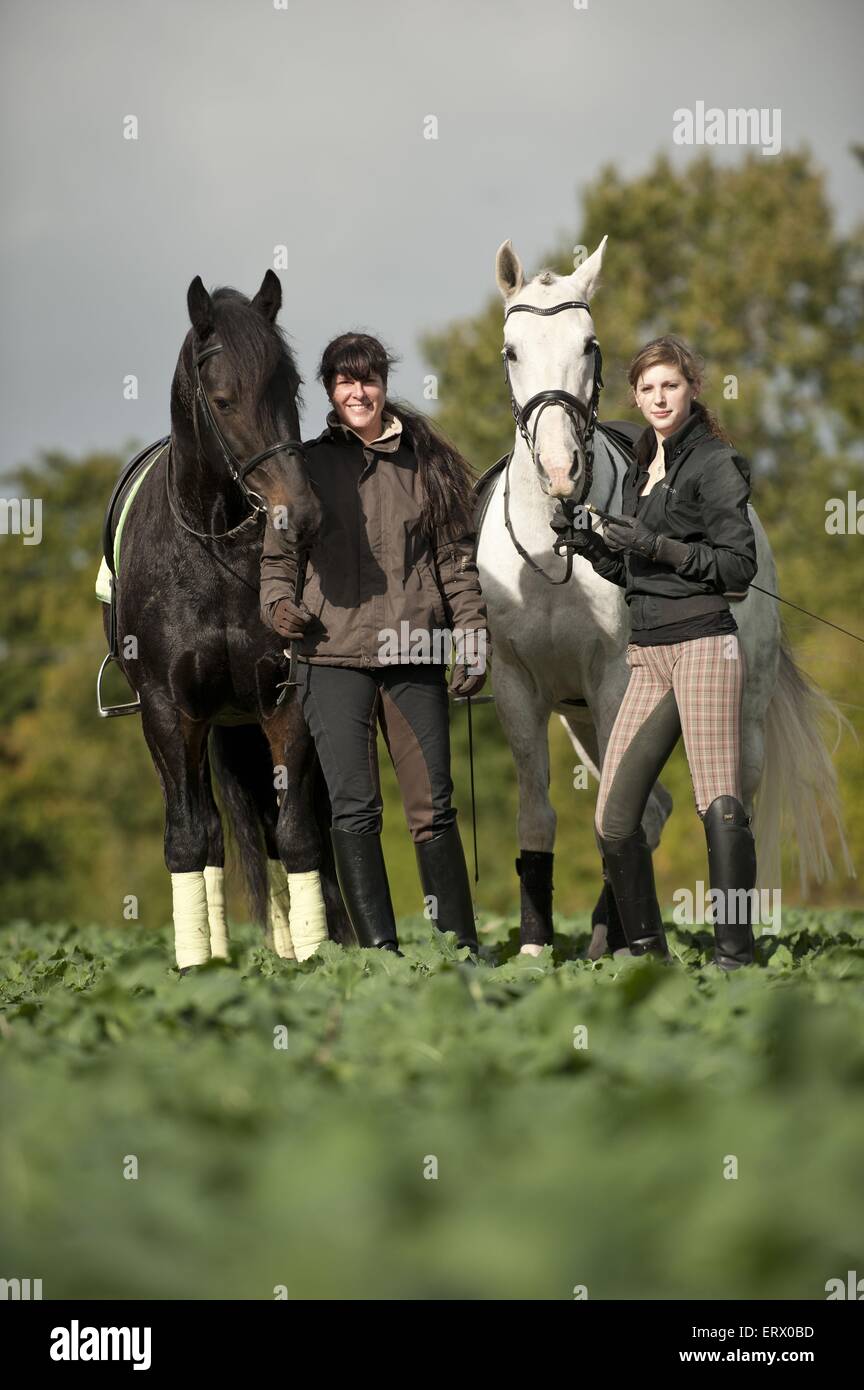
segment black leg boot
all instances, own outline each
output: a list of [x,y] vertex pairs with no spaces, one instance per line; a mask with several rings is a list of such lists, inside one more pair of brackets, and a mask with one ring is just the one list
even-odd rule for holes
[[665,959],[670,959],[655,887],[652,856],[641,824],[637,831],[627,837],[616,839],[597,838],[609,882],[613,890],[621,924],[628,945],[633,955],[655,954]]
[[612,954],[621,949],[628,949],[628,943],[621,922],[613,890],[608,880],[608,872],[603,864],[604,887],[594,908],[591,921],[592,933],[598,924],[604,924],[606,928],[606,951]]
[[520,850],[520,856],[515,862],[520,881],[520,944],[551,945],[553,941],[552,897],[553,893],[553,868],[554,854],[550,852]]
[[728,795],[715,798],[705,813],[703,819],[708,851],[710,890],[721,890],[723,897],[719,903],[714,899],[715,954],[713,964],[725,970],[734,970],[754,963],[754,939],[752,927],[752,899],[749,890],[754,889],[756,878],[756,861],[755,842],[750,826],[750,819],[738,799]]
[[471,891],[461,838],[455,821],[443,832],[426,841],[414,843],[424,897],[433,897],[435,912],[433,919],[441,932],[455,932],[458,947],[468,947],[476,956],[479,952]]
[[394,915],[380,837],[376,834],[359,834],[332,828],[331,833],[337,875],[345,906],[359,946],[386,949],[400,955]]

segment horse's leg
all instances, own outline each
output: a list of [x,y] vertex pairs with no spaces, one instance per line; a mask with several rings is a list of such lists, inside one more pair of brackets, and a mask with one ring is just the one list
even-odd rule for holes
[[208,856],[207,806],[202,784],[202,749],[207,737],[207,721],[193,719],[168,702],[164,696],[148,693],[142,700],[142,728],[162,786],[166,815],[164,845],[165,863],[171,875],[176,962],[181,969],[206,962],[211,956],[209,920],[204,872]]
[[556,824],[556,817],[549,794],[548,704],[531,680],[499,657],[494,666],[493,678],[496,705],[516,766],[519,800],[517,825],[520,851],[517,867],[520,879],[520,953],[536,956],[553,940],[552,877]]
[[[324,833],[315,788],[317,764],[314,747],[298,699],[295,695],[261,722],[270,747],[278,796],[279,811],[272,837],[279,861],[271,860],[271,906],[275,948],[280,955],[295,954],[299,960],[306,959],[329,934],[328,927],[332,924],[334,939],[344,939],[344,912]],[[286,923],[284,908],[286,887],[290,906]]]
[[208,754],[208,743],[206,739],[202,743],[202,760],[201,775],[203,806],[208,844],[204,876],[207,906],[211,957],[229,958],[228,933],[224,888],[224,838],[220,815],[213,795],[210,762]]
[[[585,959],[598,960],[609,950],[614,953],[627,949],[627,942],[620,921],[613,893],[604,880],[591,915],[592,936]],[[582,765],[598,781],[609,730],[605,727],[602,748],[594,718],[589,709],[578,709],[560,715],[561,721],[567,731],[574,750]]]

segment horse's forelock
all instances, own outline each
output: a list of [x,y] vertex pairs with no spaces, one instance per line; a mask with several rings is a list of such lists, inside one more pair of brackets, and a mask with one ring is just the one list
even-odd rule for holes
[[292,351],[280,327],[267,321],[252,305],[247,297],[231,287],[220,287],[213,292],[215,334],[229,357],[242,385],[254,387],[263,379],[268,381],[279,368],[286,373],[293,394],[298,393],[301,380]]

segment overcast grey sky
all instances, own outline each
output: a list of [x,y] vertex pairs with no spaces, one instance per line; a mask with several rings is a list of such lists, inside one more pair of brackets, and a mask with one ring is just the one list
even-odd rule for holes
[[[5,471],[50,446],[76,453],[148,441],[168,431],[169,384],[186,327],[185,291],[193,276],[253,293],[281,243],[289,248],[281,322],[292,338],[307,385],[304,436],[321,428],[325,398],[312,380],[319,351],[331,335],[357,325],[378,334],[404,358],[393,389],[419,402],[423,387],[417,335],[477,309],[494,290],[494,251],[508,236],[531,269],[561,234],[577,234],[580,189],[611,159],[627,177],[642,173],[660,150],[682,166],[700,151],[672,145],[673,111],[682,106],[781,108],[783,149],[809,145],[826,171],[828,191],[844,229],[861,217],[864,177],[848,146],[863,139],[860,66],[864,35],[864,8],[859,0],[593,0],[581,11],[569,0],[366,0],[288,0],[283,11],[261,0],[3,0],[1,181],[6,203],[3,230],[2,467]],[[123,119],[132,114],[140,121],[137,142],[123,139]],[[123,400],[125,374],[139,377],[140,399]],[[424,139],[424,119],[438,119],[438,140]],[[736,162],[745,151],[721,147],[715,158]]]

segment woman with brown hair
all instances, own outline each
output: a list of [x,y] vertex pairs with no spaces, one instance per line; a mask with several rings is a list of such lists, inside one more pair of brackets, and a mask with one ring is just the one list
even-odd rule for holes
[[570,513],[572,532],[567,541],[582,552],[599,574],[625,589],[632,629],[626,656],[631,676],[605,752],[595,815],[595,833],[631,953],[668,954],[651,859],[641,822],[650,791],[682,732],[699,816],[705,829],[714,912],[715,964],[728,971],[753,962],[752,900],[756,870],[755,843],[741,797],[741,743],[744,658],[728,599],[744,597],[757,569],[755,536],[748,514],[750,468],[699,398],[703,379],[699,360],[683,340],[668,334],[649,343],[633,358],[628,375],[634,401],[647,421],[623,486],[622,516],[605,516],[602,535],[591,529],[590,512]]
[[466,462],[422,415],[386,396],[391,359],[377,338],[346,332],[326,346],[318,372],[333,407],[321,436],[306,446],[309,477],[323,509],[323,524],[309,554],[302,603],[295,602],[296,558],[283,533],[268,519],[261,564],[261,617],[283,637],[298,643],[299,695],[328,786],[332,809],[332,839],[340,887],[359,945],[398,951],[396,928],[381,845],[382,809],[376,745],[379,720],[399,783],[429,913],[441,931],[455,931],[458,946],[478,950],[470,886],[452,798],[446,666],[454,637],[455,651],[450,694],[474,695],[485,681],[486,612],[473,555],[471,472]]

